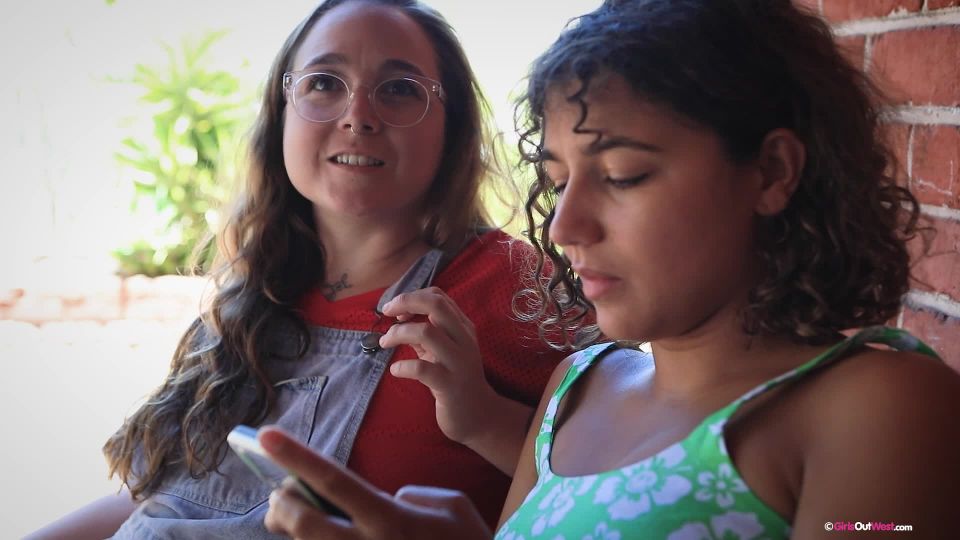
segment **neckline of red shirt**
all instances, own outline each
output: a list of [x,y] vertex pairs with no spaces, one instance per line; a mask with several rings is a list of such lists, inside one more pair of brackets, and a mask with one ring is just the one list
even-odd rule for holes
[[373,314],[379,300],[388,287],[383,287],[355,295],[332,301],[326,298],[319,288],[314,288],[307,292],[302,299],[299,306],[307,322],[314,324],[320,320],[327,320],[339,314],[346,314],[358,311],[369,311]]
[[[380,298],[388,287],[383,287],[359,294],[331,301],[326,298],[319,287],[313,287],[305,294],[299,303],[300,310],[308,324],[323,324],[322,321],[328,321],[342,315],[368,310],[371,316],[375,316],[375,310]],[[490,238],[499,238],[494,233],[504,234],[498,230],[494,229],[478,236],[469,242],[451,263],[453,267],[458,259],[483,245]]]

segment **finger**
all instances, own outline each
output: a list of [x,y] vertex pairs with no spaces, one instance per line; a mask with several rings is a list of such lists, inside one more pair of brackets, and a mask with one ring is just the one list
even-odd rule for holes
[[384,348],[395,347],[399,345],[409,345],[423,348],[427,353],[419,355],[421,359],[433,362],[443,362],[444,358],[457,356],[457,345],[444,331],[428,323],[406,323],[392,326],[379,340],[380,346]]
[[470,505],[469,501],[462,492],[443,488],[428,486],[408,485],[400,488],[396,493],[394,497],[396,500],[419,507],[442,509],[448,509],[454,506],[460,505],[464,502]]
[[290,487],[282,487],[271,493],[269,501],[269,508],[264,520],[264,524],[269,531],[299,539],[326,538],[339,539],[350,539],[359,538],[356,530],[347,523],[328,516],[305,501]]
[[435,287],[429,288],[399,295],[389,302],[383,308],[383,314],[390,316],[395,316],[407,314],[423,315],[427,316],[430,323],[442,329],[457,343],[462,343],[471,339],[475,332],[472,321],[463,313],[453,300],[440,289]]
[[420,486],[404,486],[397,491],[395,497],[401,504],[410,505],[421,512],[433,510],[436,514],[453,516],[454,521],[458,524],[458,532],[464,533],[470,528],[468,524],[474,524],[476,534],[475,538],[488,538],[492,535],[475,506],[464,493],[443,488]]
[[432,295],[433,298],[449,312],[449,314],[456,317],[464,328],[473,331],[474,327],[472,320],[468,317],[455,301],[441,289],[436,287],[432,287],[426,290],[426,294]]
[[400,360],[391,364],[390,369],[391,374],[398,378],[413,379],[418,381],[434,391],[440,392],[448,385],[450,376],[450,371],[440,365],[435,364],[422,360]]
[[428,322],[428,317],[424,315],[417,314],[405,312],[399,314],[394,317],[396,322],[400,323],[413,322]]
[[265,427],[260,429],[258,439],[265,450],[275,461],[305,482],[319,494],[340,508],[359,525],[382,529],[381,521],[386,519],[391,510],[390,499],[384,494],[348,470],[322,457],[292,438],[277,427]]

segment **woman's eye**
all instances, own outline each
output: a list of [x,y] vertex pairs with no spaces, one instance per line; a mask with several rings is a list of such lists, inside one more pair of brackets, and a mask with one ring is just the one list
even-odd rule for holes
[[416,84],[409,80],[401,79],[388,81],[383,84],[380,90],[381,94],[394,98],[420,98],[422,93]]
[[605,178],[605,181],[612,186],[619,189],[624,189],[635,186],[647,179],[650,175],[650,173],[645,173],[640,175],[623,179],[609,177]]
[[544,186],[544,191],[548,191],[555,195],[561,195],[566,187],[567,180],[559,175],[551,175],[545,168],[540,171],[541,178]]
[[326,92],[331,92],[340,90],[344,84],[338,79],[330,75],[322,74],[317,74],[312,77],[310,81],[309,88],[311,91]]

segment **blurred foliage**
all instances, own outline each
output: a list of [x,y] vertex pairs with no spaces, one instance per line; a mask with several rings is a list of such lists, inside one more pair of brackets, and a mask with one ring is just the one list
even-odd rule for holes
[[[132,78],[123,82],[136,84],[144,90],[141,100],[151,108],[153,133],[125,138],[115,158],[130,172],[136,190],[131,209],[135,211],[147,203],[162,218],[158,230],[115,252],[122,275],[143,274],[152,276],[181,273],[187,268],[192,251],[205,237],[208,231],[216,231],[219,211],[231,193],[232,179],[236,177],[238,139],[241,131],[249,125],[252,99],[241,92],[238,78],[227,71],[210,69],[207,64],[210,47],[225,34],[213,31],[197,41],[185,39],[178,50],[164,43],[168,58],[167,65],[159,68],[138,64]],[[207,257],[202,256],[199,262],[206,262]]]
[[502,229],[518,239],[527,225],[522,209],[529,187],[532,183],[532,170],[525,166],[519,166],[520,156],[519,151],[515,143],[503,134],[495,134],[490,154],[486,155],[491,167],[481,188],[480,197],[489,217],[492,221],[491,225]]

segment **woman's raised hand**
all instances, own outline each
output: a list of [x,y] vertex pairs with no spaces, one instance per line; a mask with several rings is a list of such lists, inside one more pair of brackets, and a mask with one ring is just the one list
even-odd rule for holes
[[436,401],[436,416],[440,428],[449,439],[471,446],[471,440],[487,429],[490,422],[491,404],[501,399],[486,380],[474,325],[463,313],[452,299],[439,288],[432,287],[400,295],[382,307],[384,315],[398,318],[399,324],[394,324],[379,342],[385,348],[405,344],[411,346],[418,355],[418,359],[402,359],[393,363],[389,369],[394,376],[417,380],[431,389]]
[[350,521],[328,515],[306,502],[291,485],[272,492],[264,523],[269,531],[298,539],[349,539],[353,540],[437,538],[454,538],[468,540],[490,539],[492,535],[473,505],[462,493],[439,488],[408,486],[400,489],[394,497],[378,490],[348,470],[320,456],[276,428],[267,427],[260,430],[259,441],[274,460],[305,482],[315,491],[343,510],[350,517]]

